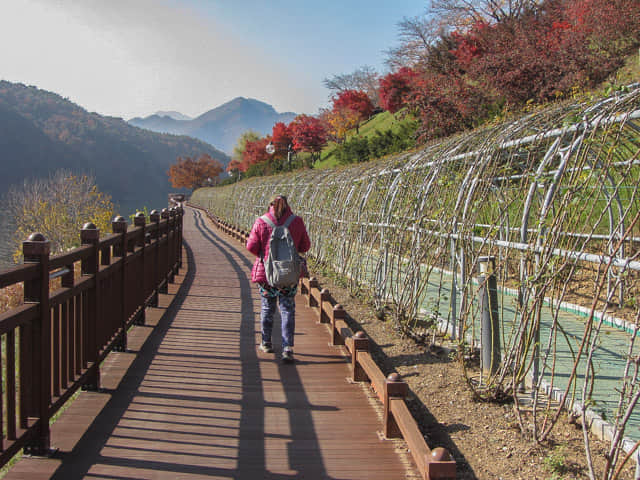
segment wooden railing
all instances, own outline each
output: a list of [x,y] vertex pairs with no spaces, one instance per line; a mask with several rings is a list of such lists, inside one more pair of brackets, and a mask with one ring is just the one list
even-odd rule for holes
[[[50,419],[78,389],[95,390],[100,388],[100,364],[111,351],[125,351],[127,344],[127,331],[132,324],[144,324],[146,306],[157,306],[158,293],[164,293],[181,266],[182,250],[182,208],[178,206],[160,212],[152,211],[149,224],[141,212],[134,217],[134,226],[130,228],[123,217],[116,217],[112,224],[113,233],[100,238],[100,233],[94,224],[86,223],[80,232],[81,246],[61,255],[50,257],[50,243],[42,234],[34,233],[23,244],[24,264],[0,273],[0,288],[24,283],[24,304],[0,315],[2,389],[0,393],[0,425],[4,428],[0,440],[0,464],[4,464],[22,448],[29,454],[46,455],[50,449]],[[51,290],[52,284],[60,286]]]
[[[432,449],[427,445],[423,436],[405,401],[408,391],[408,386],[396,372],[385,377],[369,351],[369,341],[365,333],[361,331],[354,333],[346,322],[346,313],[342,306],[335,301],[327,289],[322,290],[316,278],[301,278],[300,293],[306,297],[308,304],[317,314],[319,322],[327,325],[332,346],[344,346],[351,360],[351,377],[354,382],[369,382],[383,407],[384,414],[383,425],[383,433],[386,438],[403,438],[407,444],[419,472],[424,480],[447,479],[456,479],[456,464],[447,450],[440,447]],[[249,234],[219,219],[205,209],[204,211],[217,227],[241,243],[245,243]]]

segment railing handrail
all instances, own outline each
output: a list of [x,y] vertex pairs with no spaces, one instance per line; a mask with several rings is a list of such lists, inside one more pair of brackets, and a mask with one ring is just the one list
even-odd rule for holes
[[[112,224],[113,232],[100,239],[100,233],[93,224],[86,224],[80,231],[81,246],[51,257],[49,242],[42,234],[33,234],[23,245],[25,264],[0,271],[0,288],[24,283],[24,304],[0,314],[0,335],[5,335],[7,353],[3,370],[7,373],[2,383],[7,387],[0,391],[0,423],[7,426],[7,437],[0,436],[0,466],[4,464],[23,447],[27,453],[42,455],[50,450],[49,420],[78,389],[98,389],[100,385],[99,365],[111,351],[126,349],[127,331],[131,325],[144,323],[145,307],[157,305],[159,293],[165,293],[182,265],[182,207],[178,205],[160,212],[152,211],[150,224],[144,218],[136,217],[134,226],[129,226],[124,218],[116,217]],[[50,282],[55,279],[61,286],[52,291]]]

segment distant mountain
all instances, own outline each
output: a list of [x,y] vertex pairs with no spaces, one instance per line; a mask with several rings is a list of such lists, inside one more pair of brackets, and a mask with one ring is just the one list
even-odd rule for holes
[[159,111],[154,114],[160,117],[169,117],[175,120],[191,120],[192,118],[179,112],[173,111]]
[[181,120],[177,120],[169,116],[161,116],[157,114],[152,115],[144,118],[135,117],[127,122],[131,125],[140,128],[142,128],[156,132],[182,135],[186,135],[186,133],[180,133],[187,130],[186,124],[190,122],[188,119],[187,121]]
[[24,179],[46,177],[54,171],[62,168],[93,175],[100,190],[111,195],[113,202],[120,206],[119,213],[127,215],[142,207],[161,208],[167,205],[167,194],[174,190],[169,184],[166,172],[179,156],[195,157],[206,153],[226,165],[230,160],[228,156],[208,144],[194,138],[157,133],[134,127],[120,118],[106,117],[89,112],[56,94],[30,86],[0,81],[0,190],[4,191],[12,184],[21,183]]
[[192,136],[208,143],[230,154],[235,146],[240,135],[248,130],[252,130],[264,135],[270,133],[274,124],[278,122],[290,123],[297,115],[291,112],[279,113],[270,105],[257,100],[238,97],[191,120],[179,120],[167,115],[162,116],[157,114],[144,118],[137,117],[128,121],[132,125],[158,132]]

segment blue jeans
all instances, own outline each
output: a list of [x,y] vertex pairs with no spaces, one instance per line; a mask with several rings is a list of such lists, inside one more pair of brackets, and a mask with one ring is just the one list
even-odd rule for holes
[[279,307],[281,319],[282,347],[294,347],[295,317],[295,296],[280,296],[269,298],[261,296],[261,329],[263,342],[271,342],[272,338],[273,318],[275,313],[276,305],[279,300]]

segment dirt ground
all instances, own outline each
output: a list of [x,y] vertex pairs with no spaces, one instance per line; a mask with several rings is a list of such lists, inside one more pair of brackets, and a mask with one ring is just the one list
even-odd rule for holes
[[[372,353],[385,374],[397,371],[408,384],[410,391],[408,403],[430,447],[443,446],[451,452],[457,462],[457,479],[502,480],[548,480],[589,478],[582,431],[580,425],[570,424],[565,414],[545,445],[536,445],[521,433],[512,404],[496,404],[475,401],[464,378],[460,364],[443,350],[418,344],[412,340],[401,336],[393,327],[393,322],[378,319],[372,307],[363,300],[350,294],[348,289],[337,284],[329,277],[319,274],[317,278],[322,288],[328,288],[334,299],[344,306],[353,330],[363,329],[370,338]],[[606,445],[593,437],[591,444],[596,472],[601,474],[605,459]],[[628,467],[620,478],[633,479],[633,470]]]

